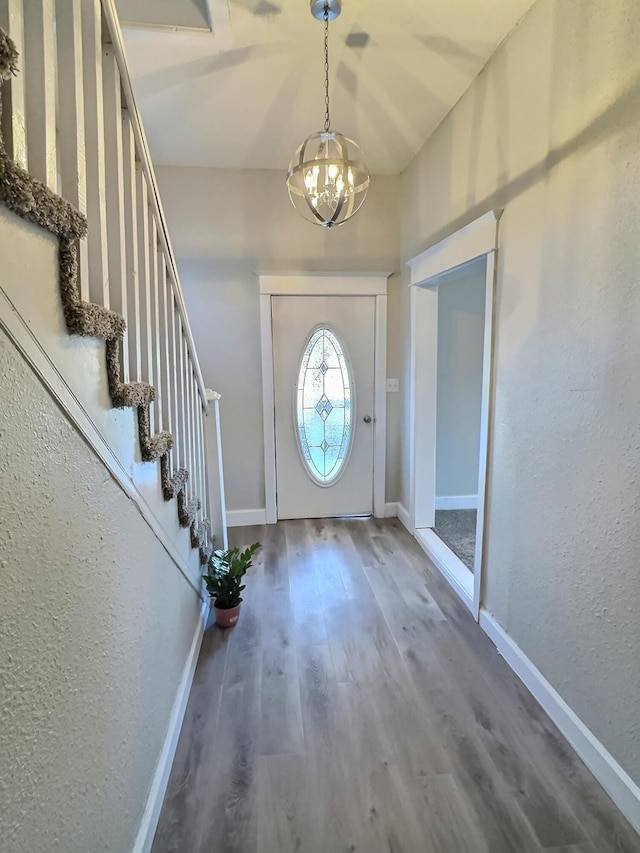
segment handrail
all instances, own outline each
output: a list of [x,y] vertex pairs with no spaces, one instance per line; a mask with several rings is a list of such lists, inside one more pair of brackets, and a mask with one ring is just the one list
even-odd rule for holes
[[168,228],[146,137],[137,106],[128,69],[123,39],[114,0],[100,0],[119,70],[126,104],[130,114],[135,138],[141,157],[141,163],[151,191],[149,199],[159,224],[158,235],[171,267],[171,284],[182,321],[186,340],[194,372],[203,411],[208,411],[206,390],[187,313],[175,258],[168,232]]
[[[24,5],[24,0],[0,0],[0,73],[3,83],[3,125],[12,144],[19,138],[26,118],[26,170],[12,160],[0,138],[0,150],[5,188],[2,201],[11,210],[58,237],[58,289],[67,333],[105,340],[107,389],[112,407],[135,410],[141,463],[160,462],[159,483],[165,501],[176,499],[179,526],[190,529],[190,546],[198,549],[201,562],[208,559],[210,494],[205,443],[205,416],[208,406],[149,154],[129,82],[123,86],[113,38],[119,39],[117,18],[106,19],[102,0],[52,0]],[[12,32],[24,41],[24,75],[16,74],[18,51],[11,37]],[[137,458],[125,455],[130,478],[135,481]],[[95,400],[95,388],[86,397],[102,415],[105,400]],[[50,351],[57,352],[59,334],[51,335]],[[130,90],[129,106],[123,104],[123,88]],[[88,247],[87,265],[83,269],[82,248]],[[21,203],[26,195],[32,204]]]

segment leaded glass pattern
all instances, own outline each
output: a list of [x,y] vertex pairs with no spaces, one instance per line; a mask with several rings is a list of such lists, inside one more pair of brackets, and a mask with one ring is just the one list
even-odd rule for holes
[[311,478],[323,485],[328,485],[337,479],[343,468],[349,453],[352,433],[352,378],[348,360],[340,341],[328,327],[322,325],[313,332],[304,349],[298,375],[296,409],[297,436],[302,456]]

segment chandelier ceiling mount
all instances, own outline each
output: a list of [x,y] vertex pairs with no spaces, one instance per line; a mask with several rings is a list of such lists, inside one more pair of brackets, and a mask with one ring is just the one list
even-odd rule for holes
[[311,13],[313,17],[320,21],[324,21],[325,7],[328,7],[328,13],[329,21],[333,21],[341,14],[342,8],[342,0],[310,0]]

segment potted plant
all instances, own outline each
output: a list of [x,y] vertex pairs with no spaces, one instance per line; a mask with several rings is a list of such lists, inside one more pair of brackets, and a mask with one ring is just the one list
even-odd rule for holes
[[241,593],[245,588],[242,579],[252,564],[252,557],[261,544],[257,542],[241,552],[238,547],[224,551],[220,550],[214,551],[207,564],[207,571],[203,576],[208,592],[212,599],[217,624],[224,628],[232,627],[238,621],[242,597]]

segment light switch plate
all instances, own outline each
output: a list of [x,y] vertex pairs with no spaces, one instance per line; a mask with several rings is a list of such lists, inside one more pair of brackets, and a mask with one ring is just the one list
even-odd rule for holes
[[399,392],[400,386],[400,382],[399,378],[387,378],[386,383],[386,392]]

